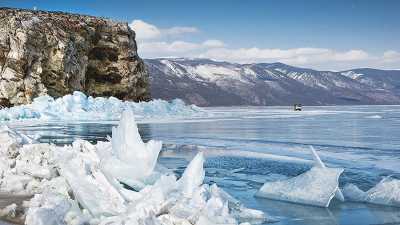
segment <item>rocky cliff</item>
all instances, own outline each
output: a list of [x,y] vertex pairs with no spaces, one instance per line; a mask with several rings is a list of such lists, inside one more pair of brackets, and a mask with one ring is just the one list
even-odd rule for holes
[[35,11],[4,8],[0,8],[0,104],[4,106],[28,103],[36,96],[47,94],[56,97],[65,95],[75,90],[79,90],[93,96],[113,96],[126,100],[146,100],[150,99],[148,83],[148,76],[143,61],[138,57],[134,31],[129,28],[128,24],[95,17],[57,12]]

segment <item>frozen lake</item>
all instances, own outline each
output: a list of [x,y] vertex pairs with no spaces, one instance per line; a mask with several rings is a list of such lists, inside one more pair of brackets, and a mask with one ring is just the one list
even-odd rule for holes
[[[280,221],[276,224],[396,224],[400,223],[400,208],[345,202],[334,202],[326,209],[257,198],[252,197],[264,182],[295,176],[309,169],[311,156],[308,145],[313,145],[319,152],[322,159],[329,167],[344,167],[345,171],[340,179],[340,187],[352,182],[364,190],[371,188],[383,178],[390,175],[400,180],[400,106],[334,106],[330,107],[305,107],[303,112],[294,112],[291,107],[241,107],[205,108],[211,115],[202,117],[168,120],[169,119],[139,121],[139,128],[144,140],[154,139],[161,140],[165,143],[160,162],[170,168],[180,175],[191,157],[198,151],[204,151],[207,158],[205,166],[207,183],[216,183],[241,201],[247,206],[262,210]],[[94,141],[105,140],[107,135],[111,135],[111,127],[117,123],[113,121],[83,122],[46,122],[21,121],[17,122],[8,122],[9,126],[30,135],[41,134],[40,142],[62,144],[69,143],[78,138]]]

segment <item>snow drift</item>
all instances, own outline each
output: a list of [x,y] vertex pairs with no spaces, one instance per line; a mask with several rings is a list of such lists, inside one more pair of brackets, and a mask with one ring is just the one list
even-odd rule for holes
[[200,108],[193,105],[187,105],[181,100],[177,99],[170,102],[162,100],[153,100],[149,102],[141,102],[137,103],[128,101],[122,101],[114,97],[105,98],[99,97],[94,98],[90,96],[88,97],[81,92],[76,91],[71,94],[55,99],[49,96],[42,96],[35,98],[31,104],[17,106],[0,110],[0,121],[5,121],[27,119],[58,120],[118,120],[125,109],[130,109],[134,112],[136,117],[143,118],[163,117],[167,116],[172,117],[181,116],[179,117],[201,115],[205,113]]
[[315,163],[315,165],[308,171],[295,177],[285,180],[265,183],[256,194],[256,196],[277,200],[286,201],[295,203],[304,204],[322,207],[329,207],[330,201],[336,196],[338,199],[343,201],[343,195],[339,188],[339,183],[338,181],[339,177],[344,170],[340,168],[327,168],[320,159],[315,150],[311,147]]
[[[69,145],[63,147],[46,144],[30,143],[20,135],[6,128],[0,130],[1,143],[11,143],[6,145],[0,145],[1,173],[0,190],[17,194],[33,194],[33,198],[22,206],[26,217],[25,224],[32,225],[42,225],[46,224],[61,225],[93,224],[108,225],[130,224],[139,225],[205,225],[228,224],[235,225],[249,221],[257,221],[261,223],[265,221],[265,215],[259,211],[246,208],[237,200],[215,185],[210,186],[203,183],[205,172],[203,168],[204,158],[202,153],[198,153],[189,164],[180,179],[157,163],[157,158],[162,144],[156,141],[143,142],[138,132],[131,111],[125,111],[118,126],[114,129],[111,142],[100,142],[95,145],[83,140],[78,140]],[[117,167],[110,170],[112,163],[122,163]],[[140,188],[130,186],[130,183],[141,184]],[[12,213],[13,210],[3,210],[4,213],[8,212]],[[7,209],[16,208],[10,205]]]

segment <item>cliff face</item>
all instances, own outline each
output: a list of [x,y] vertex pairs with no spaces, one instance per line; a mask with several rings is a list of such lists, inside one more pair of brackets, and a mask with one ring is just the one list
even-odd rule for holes
[[129,28],[128,24],[95,17],[55,12],[35,11],[0,8],[0,105],[12,105],[28,103],[35,97],[46,94],[56,97],[65,95],[75,90],[79,90],[93,96],[113,96],[126,100],[149,100],[150,96],[148,84],[148,76],[143,61],[138,57],[134,31]]

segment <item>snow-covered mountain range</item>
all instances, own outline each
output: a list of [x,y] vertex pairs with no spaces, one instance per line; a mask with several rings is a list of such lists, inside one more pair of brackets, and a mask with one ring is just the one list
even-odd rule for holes
[[145,59],[151,78],[151,92],[153,98],[169,99],[180,98],[186,102],[202,106],[254,105],[291,105],[295,103],[300,103],[308,105],[322,105],[345,104],[353,105],[364,104],[400,104],[400,70],[357,69],[339,72],[325,71],[320,71],[295,67],[280,63],[264,63],[242,64],[215,61],[206,59],[170,58],[162,58],[158,59]]

